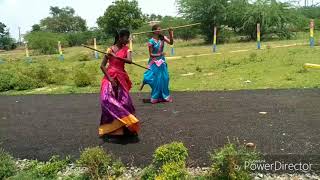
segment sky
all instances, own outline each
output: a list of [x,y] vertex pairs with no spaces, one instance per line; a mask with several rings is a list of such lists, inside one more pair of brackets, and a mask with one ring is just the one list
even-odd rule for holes
[[[19,26],[21,29],[21,34],[31,30],[31,26],[40,22],[40,20],[44,18],[49,16],[49,10],[50,6],[57,6],[62,7],[69,6],[75,9],[75,13],[85,19],[88,27],[95,27],[97,26],[96,22],[97,18],[103,15],[107,7],[112,4],[113,0],[47,0],[0,0],[0,22],[4,23],[9,29],[10,34],[13,38],[18,39],[19,35]],[[144,14],[153,14],[176,16],[178,13],[175,4],[175,0],[138,0],[139,6]]]

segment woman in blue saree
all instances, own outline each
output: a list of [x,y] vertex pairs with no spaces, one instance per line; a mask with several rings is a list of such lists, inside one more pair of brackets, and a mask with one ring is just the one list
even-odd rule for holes
[[153,36],[148,43],[150,59],[149,57],[148,68],[151,69],[144,73],[144,77],[142,85],[140,89],[141,91],[146,83],[152,88],[151,95],[151,100],[150,98],[151,103],[168,102],[172,102],[172,98],[169,91],[169,78],[168,67],[166,62],[165,53],[163,52],[165,43],[172,45],[173,43],[173,31],[170,27],[169,32],[169,39],[161,34],[161,26],[157,25],[152,26]]

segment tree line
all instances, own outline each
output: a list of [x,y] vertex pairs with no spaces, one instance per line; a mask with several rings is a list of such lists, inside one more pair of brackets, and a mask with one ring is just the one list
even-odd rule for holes
[[[297,7],[287,2],[282,2],[275,0],[255,0],[257,1],[246,0],[176,0],[178,10],[180,15],[179,17],[164,16],[153,14],[149,15],[143,14],[136,0],[117,0],[107,7],[104,13],[97,20],[98,27],[92,28],[88,28],[85,20],[81,17],[75,14],[75,10],[71,7],[50,7],[50,16],[43,19],[37,24],[33,25],[31,31],[26,34],[24,38],[32,49],[38,49],[40,53],[47,54],[56,53],[56,44],[58,40],[62,42],[63,46],[76,46],[85,43],[92,43],[92,38],[96,36],[98,43],[106,43],[120,28],[128,28],[132,31],[150,31],[149,21],[159,21],[163,27],[176,26],[197,22],[201,23],[200,27],[191,28],[175,31],[175,38],[189,40],[200,36],[207,42],[211,42],[213,38],[213,28],[218,27],[218,41],[221,42],[227,41],[231,36],[241,36],[248,40],[252,40],[256,39],[256,24],[261,23],[261,35],[262,39],[274,38],[285,39],[289,39],[294,36],[294,32],[307,31],[310,19],[315,19],[316,28],[319,29],[320,25],[320,7],[315,6],[311,7]],[[14,41],[10,36],[3,23],[0,23],[0,49],[12,49],[16,47]],[[137,38],[145,40],[148,35]]]

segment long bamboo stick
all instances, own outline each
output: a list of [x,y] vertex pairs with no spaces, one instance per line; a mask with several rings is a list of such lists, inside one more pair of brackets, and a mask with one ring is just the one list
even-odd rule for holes
[[[177,29],[189,27],[199,25],[202,23],[195,23],[193,24],[185,25],[174,27],[171,28],[173,29]],[[137,35],[151,33],[155,31],[145,31],[147,32],[142,32],[132,33],[133,35]],[[159,30],[161,31],[165,31],[170,29],[168,28],[164,29]]]
[[[107,54],[107,53],[96,49],[85,45],[82,45],[82,46],[95,51],[99,52],[103,54]],[[133,62],[130,64],[132,64],[145,69],[150,70],[149,68],[143,66]]]

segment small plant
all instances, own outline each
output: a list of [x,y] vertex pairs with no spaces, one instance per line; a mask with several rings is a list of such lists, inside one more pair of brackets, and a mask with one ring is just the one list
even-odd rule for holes
[[181,161],[177,162],[173,162],[167,163],[162,166],[160,174],[154,179],[158,180],[180,180],[187,179],[188,174],[185,167],[185,162]]
[[182,179],[186,178],[188,174],[186,169],[185,164],[186,159],[188,156],[187,148],[183,145],[183,143],[174,142],[170,144],[166,144],[157,148],[153,156],[153,163],[149,166],[143,170],[141,179],[145,180],[158,179]]
[[307,69],[303,68],[300,69],[296,72],[299,73],[307,73],[309,71]]
[[232,179],[236,180],[237,179],[251,179],[250,174],[250,169],[245,167],[250,167],[249,165],[259,160],[259,155],[256,151],[251,149],[247,149],[244,145],[239,145],[231,144],[230,141],[227,145],[211,154],[211,159],[213,163],[209,175],[207,176],[212,178],[211,179],[223,179],[227,180]]
[[0,92],[11,90],[13,88],[11,84],[12,83],[10,83],[14,76],[14,74],[9,71],[0,71]]
[[289,74],[286,74],[284,78],[286,81],[294,81],[296,79],[294,78]]
[[37,65],[32,65],[28,66],[22,70],[22,74],[26,76],[31,77],[31,78],[39,83],[43,84],[48,83],[51,75],[50,70],[48,66],[44,64],[39,64]]
[[70,158],[68,157],[67,157],[64,159],[60,160],[59,157],[60,156],[53,156],[49,161],[41,165],[37,165],[35,168],[34,172],[38,178],[39,177],[54,178],[56,177],[58,172],[63,170],[70,162]]
[[151,165],[147,167],[143,170],[141,178],[141,180],[154,180],[158,173],[156,169],[153,165]]
[[13,79],[11,79],[10,85],[16,90],[25,90],[32,89],[40,87],[43,87],[43,84],[38,82],[30,77],[24,75],[20,73],[17,73],[14,77],[13,75]]
[[248,61],[251,62],[262,62],[264,59],[262,57],[258,57],[257,53],[254,52],[250,53],[250,54],[248,58]]
[[0,179],[8,178],[8,177],[12,176],[16,173],[17,169],[15,162],[12,156],[6,152],[1,148],[0,149]]
[[93,179],[99,179],[108,178],[112,177],[115,178],[119,176],[123,173],[124,169],[123,165],[119,161],[113,162],[111,156],[107,154],[106,153],[101,147],[97,147],[93,148],[88,148],[83,151],[80,156],[80,158],[77,163],[79,166],[88,168],[88,175]]
[[290,56],[287,62],[287,65],[292,66],[290,65],[294,65],[294,58]]
[[64,69],[60,68],[54,68],[52,71],[50,78],[49,76],[48,84],[50,84],[63,85],[67,78],[68,71]]
[[186,161],[188,154],[187,148],[182,144],[184,143],[174,142],[173,143],[164,145],[160,147],[157,148],[153,156],[154,159],[153,160],[154,164],[160,167],[164,164],[166,163],[175,162]]
[[90,61],[90,58],[88,54],[80,54],[78,57],[78,61]]
[[92,84],[92,81],[89,75],[89,74],[82,70],[77,70],[74,76],[74,82],[77,87],[84,87],[88,86]]
[[258,61],[257,60],[257,53],[251,52],[253,53],[250,53],[249,57],[249,61],[254,62]]
[[202,68],[198,66],[196,68],[197,73],[198,72],[202,72]]

